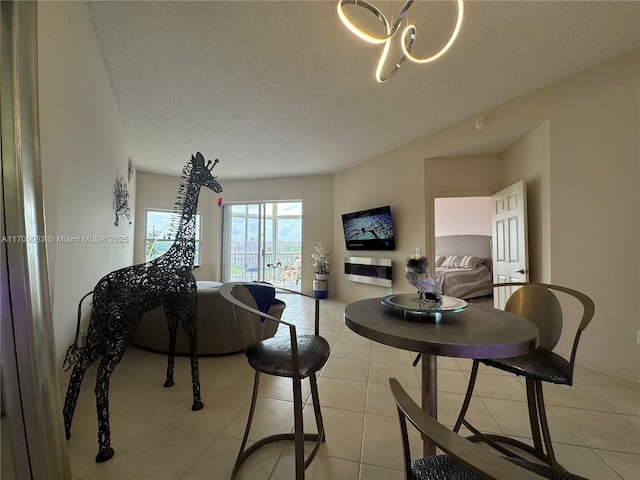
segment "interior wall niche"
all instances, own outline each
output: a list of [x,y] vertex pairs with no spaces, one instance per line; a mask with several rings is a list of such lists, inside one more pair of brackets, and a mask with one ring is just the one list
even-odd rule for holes
[[434,232],[436,237],[451,235],[486,235],[491,236],[491,196],[474,197],[440,197],[434,199]]

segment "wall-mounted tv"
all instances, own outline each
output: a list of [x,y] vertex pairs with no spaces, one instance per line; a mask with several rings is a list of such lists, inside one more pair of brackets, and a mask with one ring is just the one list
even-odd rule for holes
[[345,241],[347,250],[395,250],[394,230],[393,226],[390,206],[385,206],[366,210],[343,214],[342,218]]

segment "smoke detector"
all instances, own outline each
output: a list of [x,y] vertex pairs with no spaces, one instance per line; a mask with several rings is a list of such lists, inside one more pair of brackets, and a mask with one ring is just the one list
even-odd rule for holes
[[479,118],[475,123],[476,129],[480,130],[484,128],[487,124],[487,119],[483,117]]

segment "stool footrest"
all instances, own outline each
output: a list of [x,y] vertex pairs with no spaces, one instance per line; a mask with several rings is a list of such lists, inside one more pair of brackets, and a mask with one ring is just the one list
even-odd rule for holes
[[[274,434],[258,440],[240,454],[237,459],[232,472],[231,479],[233,480],[242,464],[249,456],[262,447],[279,441],[295,441],[295,433],[282,433],[280,434]],[[320,443],[324,442],[324,432],[320,432],[319,434],[313,433],[306,433],[303,435],[304,441],[314,441],[316,443],[313,449],[305,460],[305,467],[306,469],[315,456],[319,448]]]

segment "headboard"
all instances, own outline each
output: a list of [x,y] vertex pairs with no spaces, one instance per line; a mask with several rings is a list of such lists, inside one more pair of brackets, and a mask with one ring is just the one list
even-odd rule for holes
[[435,256],[465,255],[469,255],[481,258],[492,258],[492,252],[491,243],[492,237],[483,235],[452,235],[448,236],[443,236],[435,237]]

